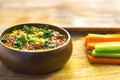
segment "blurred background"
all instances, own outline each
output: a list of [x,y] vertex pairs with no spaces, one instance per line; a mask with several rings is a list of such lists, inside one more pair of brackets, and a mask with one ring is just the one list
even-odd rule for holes
[[6,26],[10,26],[22,23],[30,22],[47,23],[52,24],[63,27],[119,27],[120,25],[120,0],[0,0],[0,26],[1,29],[3,25]]

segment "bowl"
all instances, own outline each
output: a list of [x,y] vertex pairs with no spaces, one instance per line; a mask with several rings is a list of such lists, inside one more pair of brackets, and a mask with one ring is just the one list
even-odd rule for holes
[[[18,50],[13,49],[6,46],[0,41],[0,59],[3,64],[10,69],[16,72],[24,73],[29,74],[39,74],[46,73],[62,68],[64,66],[71,56],[72,52],[72,42],[70,34],[64,29],[53,25],[47,24],[50,28],[60,32],[61,33],[63,33],[66,37],[66,42],[62,45],[56,48],[49,50],[45,51],[41,51],[35,52],[36,51],[30,52]],[[21,24],[13,26],[9,28],[8,28],[1,33],[0,36],[1,37],[2,37],[6,34],[10,32],[15,28],[18,29],[23,28],[23,25],[34,26],[39,28],[45,26],[46,24],[36,23],[28,23],[24,24]]]

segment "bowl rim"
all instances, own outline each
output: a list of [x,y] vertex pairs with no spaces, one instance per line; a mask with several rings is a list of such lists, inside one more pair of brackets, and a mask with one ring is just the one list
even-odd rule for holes
[[57,47],[49,50],[41,51],[29,51],[17,50],[13,48],[10,48],[10,47],[3,45],[5,44],[1,42],[1,41],[0,39],[0,44],[5,47],[11,50],[19,52],[33,53],[38,53],[49,52],[54,51],[61,48],[65,46],[70,42],[71,38],[70,33],[65,29],[64,28],[53,25],[44,23],[22,23],[24,24],[20,24],[14,25],[5,29],[2,31],[1,30],[0,37],[3,35],[1,34],[5,32],[5,31],[18,26],[27,25],[32,25],[32,24],[36,25],[34,24],[39,25],[46,25],[55,27],[62,30],[63,31],[67,34],[67,39],[65,43],[60,46]]

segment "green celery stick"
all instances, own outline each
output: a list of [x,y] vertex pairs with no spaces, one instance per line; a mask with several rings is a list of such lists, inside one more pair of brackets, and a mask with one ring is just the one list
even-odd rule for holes
[[102,52],[104,53],[100,52],[96,52],[94,49],[92,52],[92,56],[97,57],[117,57],[115,58],[119,57],[118,58],[120,57],[120,51],[118,54],[117,52],[113,53],[111,53],[107,52],[109,53]]
[[98,52],[103,52],[101,53],[108,52],[112,53],[110,52],[117,53],[119,52],[120,54],[120,42],[105,42],[103,43],[97,43],[95,46],[95,51]]
[[92,51],[86,51],[87,54],[92,54]]

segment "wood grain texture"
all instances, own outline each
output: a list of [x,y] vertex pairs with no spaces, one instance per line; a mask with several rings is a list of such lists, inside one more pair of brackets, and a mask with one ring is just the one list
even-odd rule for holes
[[69,27],[71,26],[88,27],[112,27],[114,26],[119,27],[120,25],[120,4],[119,6],[120,1],[118,0],[98,0],[100,1],[92,0],[58,0],[60,1],[54,0],[50,0],[52,1],[46,0],[4,0],[0,0],[0,25],[4,25],[9,26],[20,23],[33,22],[48,23],[60,26],[65,26]]

